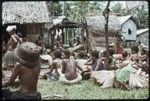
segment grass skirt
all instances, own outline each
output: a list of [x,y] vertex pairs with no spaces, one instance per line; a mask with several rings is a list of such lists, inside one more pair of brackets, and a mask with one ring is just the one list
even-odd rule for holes
[[8,51],[4,54],[3,61],[4,66],[14,66],[16,62],[17,62],[13,51]]

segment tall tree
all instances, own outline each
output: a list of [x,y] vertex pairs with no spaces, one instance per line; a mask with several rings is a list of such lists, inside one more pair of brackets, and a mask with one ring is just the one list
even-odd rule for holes
[[109,51],[108,53],[109,49],[109,45],[108,42],[109,38],[108,27],[109,16],[110,10],[109,11],[110,1],[108,1],[107,5],[103,13],[103,15],[105,18],[106,23],[105,26],[105,32],[106,46],[106,66],[109,70],[110,69],[109,66]]
[[119,3],[116,4],[111,7],[111,11],[114,13],[116,13],[116,14],[121,16],[125,15],[125,9],[123,9],[122,5]]

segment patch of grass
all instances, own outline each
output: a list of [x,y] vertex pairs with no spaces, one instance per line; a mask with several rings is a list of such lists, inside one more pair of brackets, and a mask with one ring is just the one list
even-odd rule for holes
[[42,96],[47,95],[51,93],[52,93],[64,96],[63,98],[53,97],[49,97],[45,99],[147,99],[149,96],[149,92],[148,88],[135,89],[128,91],[115,88],[106,88],[104,89],[96,85],[91,81],[82,81],[81,84],[67,85],[60,84],[59,81],[53,82],[48,82],[44,80],[39,80],[38,83],[38,91],[41,92]]

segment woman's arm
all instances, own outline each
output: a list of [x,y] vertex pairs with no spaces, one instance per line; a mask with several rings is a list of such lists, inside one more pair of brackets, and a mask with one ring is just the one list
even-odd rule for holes
[[62,71],[60,72],[65,73],[66,65],[65,61],[62,61]]
[[15,80],[19,74],[21,69],[20,64],[16,64],[12,72],[10,79],[2,84],[2,87],[6,87],[11,85]]
[[92,58],[91,58],[84,64],[87,65],[92,65]]
[[75,60],[75,64],[77,68],[81,71],[83,71],[83,69],[78,65],[76,61]]
[[49,72],[45,73],[47,74],[51,74],[54,68],[55,70],[56,66],[56,63],[54,62],[53,61]]

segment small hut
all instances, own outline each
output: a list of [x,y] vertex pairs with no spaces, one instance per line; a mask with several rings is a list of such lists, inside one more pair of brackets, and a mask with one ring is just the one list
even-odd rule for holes
[[[104,16],[100,15],[98,16],[86,16],[87,23],[89,34],[89,39],[91,43],[92,48],[102,47],[104,48],[106,43],[105,36],[105,22],[106,24]],[[108,26],[109,38],[109,43],[116,43],[117,39],[119,39],[120,38],[120,34],[121,26],[115,15],[110,15],[109,18]],[[100,50],[102,49],[97,49]]]
[[14,2],[7,1],[9,2],[3,2],[2,5],[2,22],[4,31],[2,32],[6,35],[4,36],[8,36],[6,31],[5,30],[8,25],[17,25],[17,32],[21,32],[24,36],[27,36],[28,41],[32,41],[31,42],[35,40],[39,34],[46,33],[46,32],[49,33],[46,25],[50,25],[52,24],[52,20],[49,14],[49,12],[46,3],[42,1],[43,2],[38,2],[36,1],[32,2],[28,1],[24,2]]
[[[53,38],[52,42],[54,41],[54,37],[59,33],[62,38],[63,43],[62,43],[65,47],[66,45],[69,46],[69,42],[71,41],[74,42],[74,38],[76,33],[75,34],[75,29],[79,28],[83,28],[82,24],[80,24],[76,22],[71,21],[67,18],[64,16],[58,16],[60,17],[55,17],[57,18],[53,19],[53,26],[49,29],[51,33]],[[55,43],[51,43],[53,44]]]

